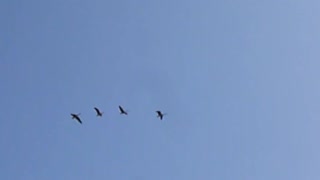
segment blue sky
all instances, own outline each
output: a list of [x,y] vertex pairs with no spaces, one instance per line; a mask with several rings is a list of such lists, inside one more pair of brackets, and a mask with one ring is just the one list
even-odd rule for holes
[[[59,0],[53,1],[33,0],[27,1],[5,0],[0,2],[0,80],[1,84],[0,119],[0,179],[30,180],[41,179],[49,180],[64,179],[88,180],[93,179],[185,180],[208,179],[231,180],[319,180],[320,150],[319,142],[320,114],[319,45],[320,39],[319,12],[320,2],[315,0],[274,0],[264,1],[244,0],[240,1],[222,0],[175,0],[147,1]],[[162,121],[158,120],[154,111],[159,109],[169,114]],[[82,125],[71,119],[70,113],[81,113]],[[119,116],[118,104],[129,110],[129,116]],[[94,105],[106,113],[101,119],[95,116]]]

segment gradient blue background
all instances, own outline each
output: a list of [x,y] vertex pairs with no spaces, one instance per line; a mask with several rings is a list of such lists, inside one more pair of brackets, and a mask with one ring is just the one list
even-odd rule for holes
[[[236,180],[320,180],[320,175],[320,35],[319,14],[320,0],[270,0],[266,1],[248,0],[158,0],[119,0],[57,0],[53,1],[35,0],[1,0],[0,6],[0,180],[52,180],[63,179],[86,180],[94,179],[139,180],[199,180],[203,179]],[[169,114],[162,121],[158,120],[154,111],[159,109]],[[71,119],[70,113],[81,113],[82,125]],[[119,116],[118,104],[129,110],[129,116]],[[105,112],[103,118],[95,117],[94,105]]]

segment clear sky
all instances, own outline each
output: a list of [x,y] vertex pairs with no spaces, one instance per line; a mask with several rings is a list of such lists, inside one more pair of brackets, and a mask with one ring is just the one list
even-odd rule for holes
[[[1,0],[0,6],[0,180],[55,180],[59,179],[78,180],[104,179],[125,180],[272,180],[320,180],[320,50],[319,0],[270,0],[266,1],[248,0],[109,0],[46,0]],[[81,113],[82,125],[71,119],[70,113]],[[129,110],[129,116],[119,115],[118,104]],[[156,116],[156,109],[168,113],[161,122]],[[105,112],[102,118],[96,117],[94,109],[95,105]]]

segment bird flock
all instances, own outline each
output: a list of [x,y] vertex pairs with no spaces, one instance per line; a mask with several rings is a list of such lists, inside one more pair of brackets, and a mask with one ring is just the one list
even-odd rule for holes
[[[71,118],[76,120],[81,124],[82,124],[82,120],[80,118],[81,113],[80,115],[80,113],[76,114],[75,113],[71,113]],[[120,113],[120,114],[124,115],[128,115],[128,111],[127,111],[122,107],[120,105],[118,106]],[[163,113],[159,110],[158,110],[154,112],[158,113],[157,114],[157,117],[161,119],[159,120],[162,120],[164,116],[165,115],[167,114]],[[95,112],[96,110],[96,115],[100,117],[102,117],[103,113],[104,112],[100,111],[97,107],[94,107]]]

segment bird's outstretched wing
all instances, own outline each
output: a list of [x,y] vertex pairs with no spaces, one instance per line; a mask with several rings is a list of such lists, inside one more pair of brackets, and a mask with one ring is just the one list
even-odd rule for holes
[[82,123],[82,122],[78,116],[76,119],[81,125]]
[[100,114],[100,112],[98,108],[94,107],[95,110],[97,114]]

